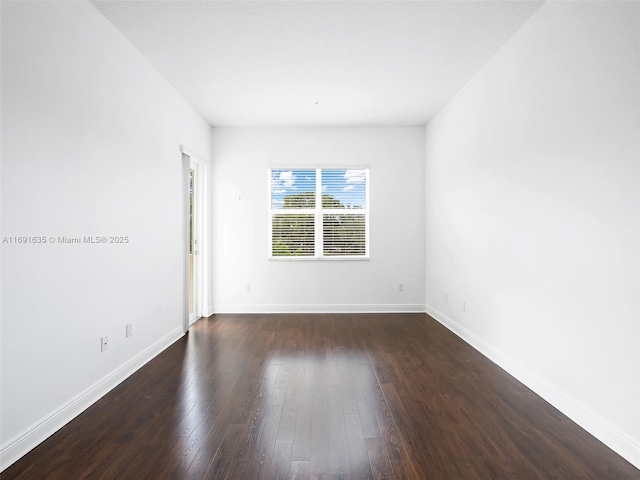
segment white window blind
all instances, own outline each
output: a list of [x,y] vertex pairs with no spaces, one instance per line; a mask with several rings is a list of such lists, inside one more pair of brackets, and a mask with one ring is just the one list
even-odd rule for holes
[[269,169],[269,198],[270,258],[302,259],[309,258],[369,258],[368,210],[369,197],[368,184],[369,170],[365,169],[334,168],[328,169]]

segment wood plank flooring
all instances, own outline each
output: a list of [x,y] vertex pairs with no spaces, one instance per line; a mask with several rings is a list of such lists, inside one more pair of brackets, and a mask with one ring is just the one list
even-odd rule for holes
[[191,332],[2,474],[1,479],[136,479],[286,479],[463,479],[640,479],[638,470],[425,314],[297,314],[293,315],[218,315],[196,322]]

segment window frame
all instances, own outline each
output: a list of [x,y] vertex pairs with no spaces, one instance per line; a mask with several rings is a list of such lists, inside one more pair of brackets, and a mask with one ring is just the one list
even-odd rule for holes
[[[334,166],[299,165],[294,167],[289,165],[274,165],[267,168],[267,184],[268,259],[276,261],[368,261],[370,257],[370,171],[369,166],[340,165]],[[364,215],[365,237],[365,255],[324,255],[323,248],[323,215],[335,214],[337,213],[351,215]],[[277,214],[314,215],[314,254],[295,256],[273,255],[273,216]],[[289,170],[293,171],[310,170],[315,170],[315,207],[307,209],[272,209],[272,174],[273,170]],[[365,208],[356,209],[322,208],[322,174],[323,170],[363,170],[365,174]]]

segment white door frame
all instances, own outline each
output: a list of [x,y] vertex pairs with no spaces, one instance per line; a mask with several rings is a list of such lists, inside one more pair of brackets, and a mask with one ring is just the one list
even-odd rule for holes
[[[183,179],[183,208],[184,216],[183,229],[184,247],[183,252],[185,269],[184,282],[184,307],[183,330],[187,332],[191,323],[203,316],[208,316],[209,266],[209,223],[208,219],[209,181],[210,165],[208,161],[181,144]],[[190,169],[194,169],[194,235],[197,243],[196,248],[198,253],[194,255],[194,280],[193,291],[195,304],[193,314],[189,315],[189,284],[190,280],[189,255],[189,245],[190,241],[189,228],[189,201]]]

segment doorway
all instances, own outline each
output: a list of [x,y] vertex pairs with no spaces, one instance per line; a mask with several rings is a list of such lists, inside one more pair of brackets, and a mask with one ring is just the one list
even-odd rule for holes
[[183,330],[187,332],[191,324],[202,316],[208,316],[208,279],[209,275],[208,260],[208,225],[207,216],[209,163],[185,147],[182,147],[184,207],[184,233],[185,245],[184,254],[185,262],[184,266],[185,276],[184,284],[185,312],[183,323]]
[[189,275],[188,282],[189,286],[188,301],[189,323],[191,323],[197,319],[196,312],[196,304],[197,302],[195,285],[196,281],[196,271],[197,263],[193,260],[199,253],[197,249],[198,243],[195,231],[194,217],[195,209],[195,183],[197,166],[192,161],[190,166],[189,187]]

